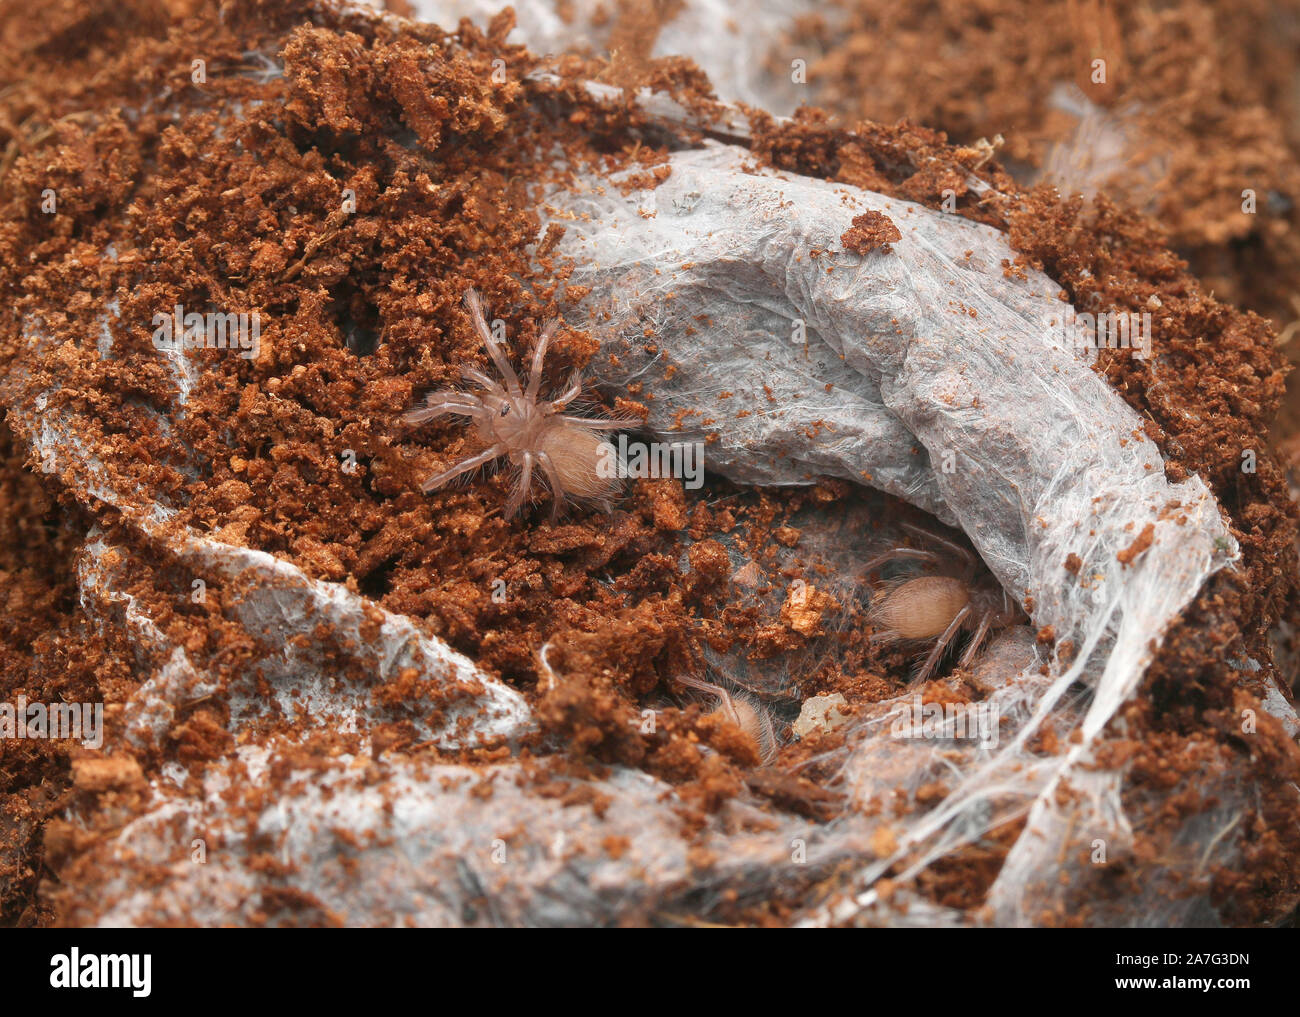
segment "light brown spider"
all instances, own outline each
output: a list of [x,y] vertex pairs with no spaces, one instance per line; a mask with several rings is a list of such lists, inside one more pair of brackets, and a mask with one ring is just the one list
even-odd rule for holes
[[714,697],[717,703],[706,715],[720,717],[737,728],[751,742],[762,765],[769,765],[776,757],[779,745],[775,727],[765,707],[755,697],[739,692],[732,693],[720,686],[689,675],[678,675],[676,679],[681,684]]
[[[974,660],[990,630],[1003,628],[1025,621],[1025,615],[996,582],[976,583],[976,556],[954,542],[922,528],[903,523],[907,532],[940,545],[961,561],[961,575],[924,575],[893,581],[883,586],[868,612],[868,621],[879,628],[870,636],[872,642],[916,642],[936,640],[913,681],[914,686],[929,680],[958,633],[964,629],[974,631],[957,665],[964,668]],[[865,563],[862,570],[864,576],[890,560],[908,559],[942,565],[942,556],[932,551],[898,545]]]
[[630,427],[627,420],[585,418],[561,413],[582,391],[581,375],[575,371],[568,388],[554,400],[538,401],[543,364],[549,342],[560,322],[557,318],[544,325],[534,350],[526,389],[522,386],[505,353],[491,333],[478,292],[470,288],[464,298],[474,326],[504,382],[504,387],[476,367],[461,366],[460,377],[478,387],[478,392],[446,389],[428,393],[424,404],[407,412],[403,419],[409,424],[421,424],[445,415],[470,417],[487,448],[424,481],[420,487],[426,493],[503,456],[521,471],[504,511],[507,519],[518,513],[531,489],[534,472],[540,468],[552,493],[552,520],[557,516],[565,499],[601,501],[608,510],[609,500],[619,490],[614,446],[596,432]]

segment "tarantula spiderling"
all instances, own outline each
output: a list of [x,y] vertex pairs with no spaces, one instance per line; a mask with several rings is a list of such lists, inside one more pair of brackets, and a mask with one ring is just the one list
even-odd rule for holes
[[[991,629],[1002,629],[1026,620],[1023,612],[997,583],[976,582],[976,559],[972,553],[952,541],[919,527],[903,523],[903,528],[913,535],[940,545],[961,562],[961,575],[922,575],[886,583],[874,599],[867,617],[877,629],[870,638],[872,642],[916,642],[936,640],[911,684],[918,685],[932,678],[944,654],[962,629],[974,631],[959,661],[959,666],[971,665]],[[888,561],[902,558],[942,565],[943,557],[934,551],[900,546],[888,550],[867,562],[861,569],[864,576]]]
[[706,715],[718,717],[735,726],[751,742],[762,765],[770,765],[776,757],[779,745],[775,727],[766,709],[755,697],[739,692],[729,692],[721,686],[687,675],[679,675],[676,680],[683,685],[714,697],[717,703]]
[[555,318],[544,325],[534,349],[526,387],[522,386],[501,345],[492,335],[479,294],[471,287],[463,297],[474,327],[505,385],[475,367],[461,366],[461,378],[477,387],[477,391],[445,389],[428,393],[423,405],[407,411],[402,419],[415,426],[449,414],[471,418],[486,448],[422,482],[421,489],[427,494],[456,478],[504,456],[521,471],[504,511],[509,519],[520,510],[531,489],[534,473],[541,470],[552,493],[551,518],[555,520],[565,499],[598,501],[607,506],[620,487],[614,447],[597,432],[629,428],[632,422],[621,419],[590,419],[561,412],[583,392],[580,373],[575,371],[568,387],[556,399],[538,400],[544,360],[550,342],[560,322]]

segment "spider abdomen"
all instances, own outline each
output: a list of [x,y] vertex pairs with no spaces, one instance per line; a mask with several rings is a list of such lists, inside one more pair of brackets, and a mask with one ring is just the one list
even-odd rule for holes
[[539,450],[547,454],[566,495],[587,499],[606,499],[617,493],[620,485],[615,468],[615,453],[613,445],[593,431],[573,423],[546,427],[540,435]]
[[872,621],[902,639],[930,639],[941,635],[956,616],[970,601],[969,586],[958,578],[944,576],[921,576],[907,580],[886,592],[878,605],[873,605],[870,615]]
[[708,715],[718,717],[737,728],[747,741],[751,743],[756,757],[763,765],[769,764],[775,757],[779,747],[774,727],[770,718],[759,702],[745,695],[734,694],[710,711]]

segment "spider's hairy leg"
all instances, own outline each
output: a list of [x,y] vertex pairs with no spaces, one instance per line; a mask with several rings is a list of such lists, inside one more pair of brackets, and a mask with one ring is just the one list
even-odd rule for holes
[[735,712],[734,704],[730,696],[725,689],[720,686],[702,679],[690,674],[678,674],[673,677],[675,681],[689,688],[712,695],[720,701],[733,716]]
[[560,419],[567,423],[580,425],[592,431],[609,430],[622,430],[633,426],[633,422],[625,419],[595,419],[564,415]]
[[986,611],[981,613],[978,625],[958,663],[958,667],[967,667],[972,663],[990,631],[993,619],[990,613]]
[[928,540],[944,548],[962,562],[964,570],[968,575],[968,579],[974,575],[976,566],[975,558],[969,550],[936,532],[927,528],[910,523],[904,523],[900,526],[905,530],[918,538]]
[[942,634],[938,639],[911,685],[916,686],[923,684],[933,676],[944,653],[971,612],[971,608],[969,603],[958,611]]
[[535,402],[541,384],[543,362],[551,339],[558,327],[559,319],[551,319],[543,328],[534,351],[526,393],[526,397],[529,402]]
[[427,494],[460,475],[471,471],[505,454],[504,446],[496,444],[476,455],[459,463],[453,467],[425,480],[421,485],[422,491]]
[[487,390],[503,397],[507,394],[500,384],[482,371],[472,366],[462,365],[460,369],[460,374],[463,380],[472,382]]
[[462,393],[447,391],[429,393],[424,405],[413,408],[404,413],[402,418],[407,424],[416,425],[448,415],[474,416],[482,411],[482,405],[472,397]]
[[[580,425],[595,430],[616,430],[634,427],[639,422],[628,419],[618,419],[600,420],[570,415],[560,415],[560,419],[567,423]],[[556,412],[566,407],[582,393],[582,382],[580,373],[575,371],[571,378],[569,387],[554,399],[539,405],[551,412]]]
[[531,487],[534,456],[530,451],[523,454],[522,472],[507,502],[505,513],[505,518],[510,519],[519,512]]
[[[747,726],[736,697],[724,687],[698,678],[692,675],[680,674],[675,676],[676,681],[688,687],[713,696],[717,699],[719,712],[734,724],[743,728]],[[770,726],[770,720],[763,711],[758,711],[758,715],[767,722],[765,726]],[[773,740],[776,734],[773,728]]]
[[551,458],[547,452],[542,451],[537,454],[537,458],[547,479],[552,495],[551,521],[554,522],[558,517],[560,508],[565,497],[564,490],[557,471]]
[[925,550],[899,546],[888,550],[872,558],[862,565],[859,571],[864,576],[888,562],[907,559],[932,563],[936,563],[940,560],[940,556],[934,552]]
[[464,301],[470,313],[473,324],[504,381],[511,395],[522,396],[522,390],[519,381],[504,352],[494,338],[487,323],[481,298],[475,289],[471,288],[465,292]]
[[546,408],[552,411],[557,411],[564,408],[581,394],[582,386],[580,374],[575,371],[571,379],[569,387],[560,395],[545,404]]

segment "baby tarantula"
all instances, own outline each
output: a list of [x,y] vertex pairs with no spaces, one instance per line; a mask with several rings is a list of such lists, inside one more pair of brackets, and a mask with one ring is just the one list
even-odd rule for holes
[[[991,629],[1001,629],[1026,620],[1023,613],[998,584],[975,583],[976,559],[969,551],[947,539],[919,527],[903,524],[904,529],[916,536],[938,543],[961,561],[961,575],[923,575],[887,583],[877,601],[874,597],[867,619],[879,628],[871,637],[872,642],[916,642],[936,640],[913,682],[917,686],[932,678],[944,654],[962,629],[974,629],[958,666],[970,665]],[[863,576],[889,560],[904,559],[941,563],[941,556],[933,551],[899,546],[882,553],[862,566]]]
[[707,716],[716,716],[735,726],[751,743],[762,765],[769,765],[775,760],[779,747],[775,726],[765,707],[754,697],[744,693],[732,693],[720,686],[689,675],[678,675],[676,679],[681,684],[714,697],[717,704],[707,712]]
[[405,422],[418,425],[445,415],[471,417],[488,448],[425,480],[420,487],[426,494],[460,476],[503,456],[522,470],[504,511],[507,519],[518,513],[530,491],[535,470],[540,468],[552,492],[552,520],[556,517],[565,498],[590,499],[607,503],[619,488],[614,446],[596,432],[628,428],[629,421],[614,419],[589,419],[560,412],[582,393],[581,375],[575,371],[567,390],[551,401],[538,401],[546,349],[560,322],[555,318],[544,326],[536,344],[526,389],[522,386],[507,357],[488,326],[480,296],[471,288],[463,297],[474,326],[505,383],[504,387],[476,367],[461,366],[461,378],[477,386],[478,391],[442,390],[429,393],[424,404],[405,413]]

